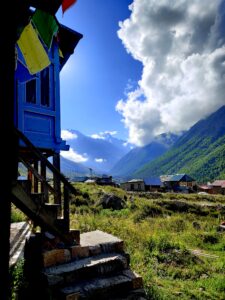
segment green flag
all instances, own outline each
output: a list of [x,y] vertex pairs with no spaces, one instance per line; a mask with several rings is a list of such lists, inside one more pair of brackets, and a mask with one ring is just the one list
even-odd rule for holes
[[54,35],[58,30],[58,25],[55,19],[55,17],[48,13],[38,9],[37,8],[33,16],[32,17],[32,21],[36,28],[41,38],[45,44],[48,48],[48,49],[51,47],[52,41]]

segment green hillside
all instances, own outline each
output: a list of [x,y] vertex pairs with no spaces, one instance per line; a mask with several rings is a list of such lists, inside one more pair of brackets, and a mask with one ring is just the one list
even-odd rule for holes
[[133,176],[145,178],[151,176],[156,176],[164,174],[181,173],[188,173],[199,181],[204,182],[216,179],[216,178],[225,179],[225,108],[224,106],[205,119],[198,122],[176,142],[170,150],[155,160],[146,164],[134,173]]

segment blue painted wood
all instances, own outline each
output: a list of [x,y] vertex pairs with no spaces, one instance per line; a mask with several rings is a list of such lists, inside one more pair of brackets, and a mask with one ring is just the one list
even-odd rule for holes
[[[51,150],[58,153],[61,150],[68,150],[69,146],[61,138],[60,111],[60,86],[59,75],[60,69],[58,44],[54,41],[50,50],[47,50],[51,64],[44,72],[48,72],[49,87],[44,89],[47,103],[44,104],[41,96],[43,80],[41,72],[29,77],[24,68],[25,62],[21,53],[18,48],[18,57],[21,68],[16,70],[15,83],[16,92],[15,95],[15,101],[16,113],[14,118],[16,127],[25,134],[36,147],[43,149]],[[30,97],[28,102],[26,98],[29,93],[28,90],[28,86],[30,86],[33,92],[35,89],[34,97]],[[35,88],[36,83],[36,90]]]

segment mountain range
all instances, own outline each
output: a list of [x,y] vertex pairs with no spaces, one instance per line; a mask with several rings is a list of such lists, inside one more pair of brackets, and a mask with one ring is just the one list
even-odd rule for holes
[[211,181],[215,179],[225,179],[225,105],[206,118],[201,120],[194,125],[187,131],[179,135],[169,133],[165,133],[158,136],[150,143],[143,147],[136,147],[132,149],[130,145],[121,140],[117,139],[108,134],[97,139],[86,136],[76,130],[69,131],[74,134],[75,138],[69,141],[70,147],[78,152],[88,159],[83,164],[72,162],[69,160],[62,160],[62,170],[69,174],[89,174],[89,168],[93,168],[94,172],[99,174],[106,173],[120,179],[155,177],[164,174],[169,174],[186,173],[192,176],[200,182],[204,182]]
[[180,137],[168,151],[156,159],[142,166],[131,175],[134,177],[146,178],[150,176],[157,176],[165,174],[187,173],[192,176],[197,180],[201,182],[206,182],[216,179],[225,179],[225,105],[206,118],[199,121]]
[[[64,152],[60,155],[65,157],[61,164],[61,168],[64,173],[68,174],[68,170],[72,171],[74,168],[74,173],[87,174],[87,171],[90,167],[93,171],[93,173],[100,174],[105,173],[109,173],[109,171],[119,159],[129,152],[131,148],[131,145],[126,143],[122,140],[115,138],[111,133],[105,133],[98,137],[93,137],[87,136],[76,130],[67,130],[72,137],[67,142],[70,146],[70,150],[76,153],[82,159],[78,160],[73,160],[70,156],[70,152]],[[70,162],[73,163],[70,166]]]
[[166,152],[175,142],[179,136],[171,133],[165,133],[155,137],[153,141],[147,145],[143,147],[136,147],[130,151],[118,161],[110,171],[113,176],[125,178],[130,178],[135,171],[142,166],[151,161],[152,161]]

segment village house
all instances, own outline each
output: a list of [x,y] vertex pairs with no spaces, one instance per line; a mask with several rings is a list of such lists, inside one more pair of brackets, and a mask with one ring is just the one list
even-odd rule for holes
[[162,191],[163,185],[159,177],[150,177],[152,178],[148,178],[144,179],[145,185],[145,190],[148,191],[153,192],[157,192]]
[[203,193],[201,192],[209,194],[213,194],[213,186],[210,184],[202,184],[197,186],[197,190],[199,193]]
[[121,188],[127,191],[140,191],[138,192],[143,191],[144,193],[145,189],[145,183],[143,179],[132,179],[132,180],[125,182],[124,182],[120,184]]
[[133,179],[129,181],[125,182],[124,182],[120,184],[121,188],[127,191],[143,191],[143,192],[147,191],[151,192],[155,192],[159,191],[162,187],[162,183],[160,179],[161,178],[153,177],[152,178],[142,179]]
[[186,174],[175,174],[171,175],[164,175],[160,176],[160,178],[163,184],[167,191],[176,192],[182,192],[186,193],[196,191],[197,189],[197,187],[196,180],[194,179],[190,176]]
[[224,196],[225,192],[225,180],[215,180],[215,181],[211,183],[212,191],[213,194],[223,194]]

